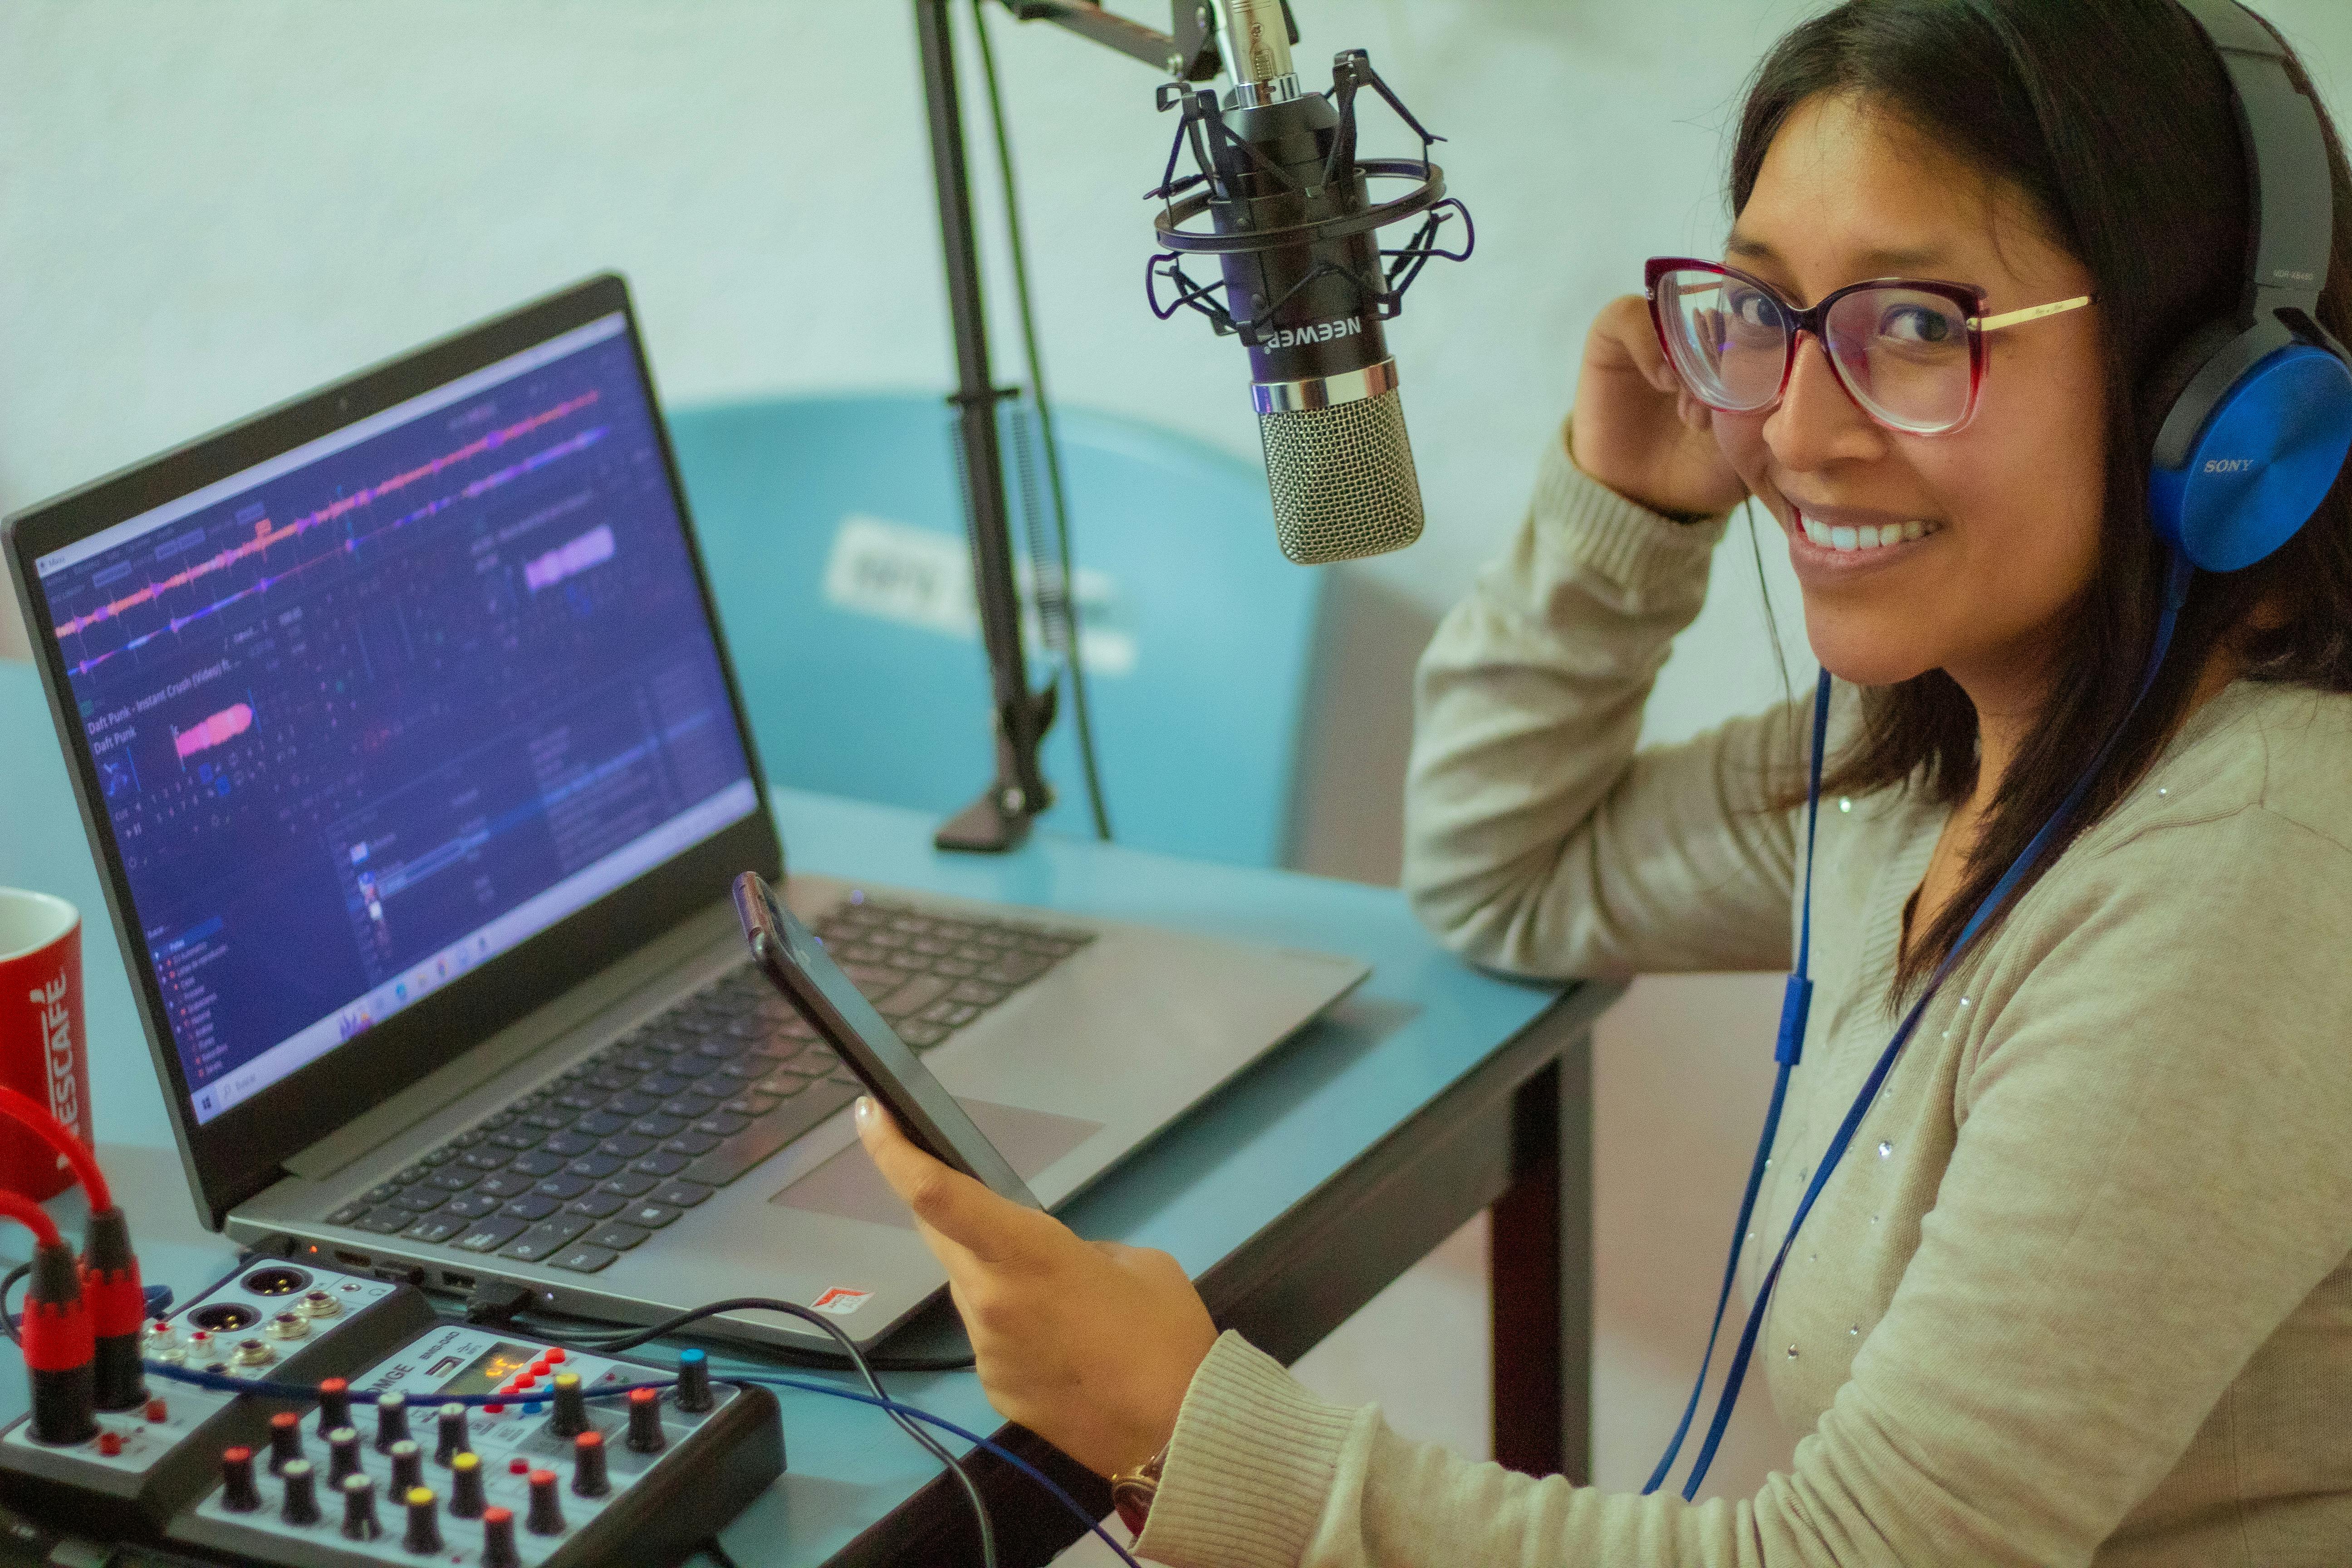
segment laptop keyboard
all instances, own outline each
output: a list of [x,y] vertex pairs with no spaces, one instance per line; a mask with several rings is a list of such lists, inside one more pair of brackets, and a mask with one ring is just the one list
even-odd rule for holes
[[[328,1217],[328,1224],[586,1273],[598,1271],[852,1101],[862,1090],[856,1078],[766,980],[749,965],[732,971],[623,1038],[481,1121]],[[958,913],[953,916],[854,894],[814,926],[837,963],[911,1047],[930,1049],[1093,939],[1090,932]]]

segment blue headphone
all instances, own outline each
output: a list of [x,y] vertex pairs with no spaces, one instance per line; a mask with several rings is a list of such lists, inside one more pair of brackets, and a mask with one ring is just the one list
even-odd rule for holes
[[[2150,476],[2149,515],[2168,556],[2162,605],[2132,710],[2155,682],[2196,570],[2228,573],[2256,563],[2287,542],[2320,506],[2352,452],[2352,356],[2317,323],[2316,308],[2333,247],[2333,196],[2327,152],[2316,109],[2285,72],[2285,50],[2252,14],[2232,0],[2178,0],[2218,53],[2230,79],[2251,184],[2252,229],[2246,290],[2236,313],[2194,331],[2159,373],[2164,409]],[[2042,858],[2102,770],[2124,731],[2119,724],[2054,813],[1973,911],[1943,962],[1916,995],[1824,1151],[1761,1281],[1682,1497],[1694,1500],[1726,1432],[1778,1280],[1800,1228],[1842,1160],[1898,1057],[1973,939]],[[1738,1218],[1700,1372],[1668,1448],[1642,1490],[1654,1493],[1668,1478],[1696,1417],[1794,1068],[1801,1058],[1812,988],[1809,975],[1811,887],[1832,679],[1823,668],[1815,688],[1806,816],[1802,909],[1796,963],[1786,985],[1775,1050],[1778,1073]]]
[[2300,530],[2328,493],[2352,448],[2352,355],[2317,323],[2317,300],[2326,278],[2334,232],[2331,174],[2317,110],[2286,73],[2284,49],[2264,25],[2235,0],[2178,0],[2216,51],[2229,77],[2249,177],[2252,231],[2245,289],[2236,312],[2193,331],[2159,373],[2158,384],[2172,392],[2158,431],[2150,478],[2149,510],[2158,537],[2202,571],[2233,572],[2267,557]]

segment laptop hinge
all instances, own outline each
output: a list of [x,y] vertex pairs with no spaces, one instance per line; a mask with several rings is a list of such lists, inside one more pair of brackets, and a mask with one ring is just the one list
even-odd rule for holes
[[661,979],[698,954],[740,935],[731,900],[711,906],[487,1039],[483,1043],[285,1160],[289,1173],[312,1181],[325,1180],[431,1115],[583,1026],[599,1018],[636,992]]

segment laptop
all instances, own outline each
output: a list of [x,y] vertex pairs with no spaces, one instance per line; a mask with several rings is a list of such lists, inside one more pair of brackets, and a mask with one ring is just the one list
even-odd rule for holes
[[[521,1285],[542,1308],[642,1322],[729,1296],[780,1297],[824,1310],[869,1344],[931,1299],[945,1279],[856,1144],[847,1112],[856,1082],[751,971],[728,890],[740,869],[769,877],[1049,1206],[1065,1202],[1364,978],[1354,960],[785,873],[780,842],[623,280],[601,276],[8,519],[2,535],[199,1212],[214,1228],[339,1268],[458,1291]],[[796,1322],[740,1314],[710,1324],[719,1334],[792,1345],[823,1342]]]

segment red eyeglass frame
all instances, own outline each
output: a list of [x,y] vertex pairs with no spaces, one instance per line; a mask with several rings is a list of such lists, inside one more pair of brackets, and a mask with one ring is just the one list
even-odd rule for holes
[[[1803,335],[1810,332],[1823,348],[1823,356],[1840,387],[1872,422],[1900,434],[1929,437],[1955,434],[1969,425],[1978,408],[1985,370],[1983,335],[2094,304],[2092,294],[1986,317],[1987,292],[1975,286],[1941,280],[1886,278],[1862,280],[1835,289],[1808,309],[1800,309],[1766,281],[1722,263],[1692,258],[1653,258],[1644,264],[1644,293],[1653,327],[1663,353],[1687,390],[1704,405],[1719,412],[1757,415],[1777,406],[1784,397]],[[1885,417],[1854,388],[1834,353],[1830,352],[1825,328],[1829,311],[1843,298],[1866,289],[1897,288],[1940,297],[1960,309],[1967,331],[1969,358],[1969,384],[1965,409],[1952,425],[1918,429]],[[1664,317],[1659,282],[1668,274],[1678,271],[1702,271],[1752,286],[1774,300],[1792,319],[1782,373],[1769,397],[1751,406],[1728,405],[1710,399],[1684,374]]]

